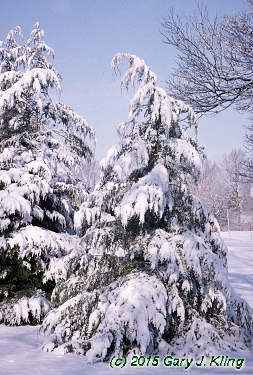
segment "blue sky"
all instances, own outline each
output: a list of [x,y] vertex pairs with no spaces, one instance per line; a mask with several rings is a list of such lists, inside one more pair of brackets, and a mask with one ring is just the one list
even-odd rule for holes
[[[0,0],[1,7],[0,20],[0,40],[5,39],[9,30],[18,25],[21,27],[25,40],[27,40],[35,22],[39,21],[45,32],[45,42],[56,51],[54,63],[62,77],[62,91],[61,101],[72,108],[81,115],[95,128],[97,135],[96,157],[100,159],[105,156],[107,151],[117,140],[116,130],[118,123],[128,119],[128,103],[132,93],[121,93],[120,86],[120,77],[113,78],[110,68],[111,58],[118,52],[127,52],[136,54],[144,60],[158,76],[158,82],[160,86],[165,87],[165,81],[175,63],[175,49],[163,43],[162,28],[161,23],[172,5],[177,13],[182,13],[189,15],[196,11],[198,2],[194,0],[65,0]],[[230,109],[213,118],[204,118],[200,119],[199,142],[200,146],[204,146],[208,157],[215,160],[219,160],[223,153],[228,153],[233,148],[242,147],[245,133],[243,126],[248,123],[247,117]],[[237,9],[242,10],[246,8],[242,0],[202,0],[203,4],[209,7],[211,14],[215,13],[219,15],[230,14]]]

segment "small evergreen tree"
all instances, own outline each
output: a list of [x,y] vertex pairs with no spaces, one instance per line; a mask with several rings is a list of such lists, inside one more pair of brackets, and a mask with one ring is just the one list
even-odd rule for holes
[[16,40],[22,34],[19,27],[9,32],[6,41],[1,43],[0,54],[0,129],[1,133],[0,150],[0,321],[12,324],[20,324],[24,322],[40,321],[45,314],[51,308],[50,297],[55,282],[48,270],[49,264],[56,258],[60,258],[75,246],[74,213],[83,201],[87,193],[78,177],[83,158],[91,158],[93,152],[91,147],[86,141],[87,135],[94,139],[93,130],[83,118],[63,104],[53,101],[49,94],[50,87],[55,87],[60,93],[60,76],[48,60],[48,56],[53,56],[53,50],[43,42],[43,32],[38,22],[26,44],[19,46]]
[[168,96],[163,89],[156,86],[156,76],[144,62],[134,55],[117,53],[111,65],[116,71],[124,58],[130,63],[121,83],[126,88],[137,81],[139,86],[130,104],[130,120],[119,125],[120,141],[108,151],[107,157],[101,161],[101,178],[94,191],[83,204],[75,216],[75,225],[82,237],[80,250],[75,249],[64,258],[65,272],[54,290],[52,300],[61,305],[49,313],[43,322],[42,329],[48,336],[44,343],[44,350],[51,350],[58,347],[64,352],[72,350],[78,353],[87,353],[89,362],[98,357],[106,361],[111,355],[169,353],[199,355],[208,354],[218,348],[228,349],[250,345],[252,333],[252,320],[247,303],[236,294],[227,279],[227,249],[217,230],[218,223],[207,207],[189,193],[187,182],[193,178],[198,181],[201,170],[201,160],[195,140],[187,134],[186,127],[197,125],[197,119],[192,109],[183,103]]

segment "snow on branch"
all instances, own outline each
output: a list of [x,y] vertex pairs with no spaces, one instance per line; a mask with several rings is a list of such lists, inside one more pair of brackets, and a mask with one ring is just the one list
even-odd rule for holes
[[168,175],[165,166],[157,164],[149,174],[142,178],[135,184],[133,184],[129,191],[124,196],[119,207],[116,212],[121,218],[123,225],[127,225],[128,220],[132,217],[135,216],[139,217],[140,223],[144,224],[145,218],[145,213],[148,211],[152,211],[160,218],[162,217],[166,206],[171,209],[173,205],[173,201],[169,187]]
[[89,332],[95,327],[103,315],[103,321],[98,325],[97,332],[91,339],[91,348],[87,353],[88,362],[92,362],[97,355],[104,359],[108,349],[112,343],[115,345],[115,355],[122,355],[122,342],[123,336],[132,343],[135,342],[141,353],[145,353],[149,345],[153,338],[149,328],[150,324],[159,332],[159,336],[162,336],[166,323],[165,317],[166,311],[167,294],[165,289],[161,282],[155,276],[149,276],[144,273],[137,274],[129,274],[128,277],[120,279],[109,287],[100,297],[97,309],[90,315],[89,322]]
[[139,83],[143,81],[144,85],[150,81],[155,84],[157,79],[156,76],[145,63],[143,59],[142,61],[138,56],[127,53],[118,53],[113,58],[111,63],[111,67],[116,74],[117,71],[120,72],[120,65],[124,59],[128,59],[128,68],[121,81],[121,85],[127,89],[130,83],[134,86],[135,80]]

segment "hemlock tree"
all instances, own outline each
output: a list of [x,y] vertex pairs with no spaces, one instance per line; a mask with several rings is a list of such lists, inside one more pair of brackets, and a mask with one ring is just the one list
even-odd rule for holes
[[120,83],[126,88],[137,81],[139,86],[130,104],[130,121],[119,124],[120,141],[108,151],[107,157],[101,161],[102,176],[94,191],[83,204],[75,216],[75,224],[82,238],[80,249],[75,249],[64,258],[65,270],[59,279],[55,260],[55,271],[59,281],[53,293],[52,300],[61,306],[51,311],[44,320],[41,329],[47,336],[43,344],[44,350],[57,350],[65,353],[69,351],[86,354],[89,361],[99,358],[106,360],[113,355],[132,354],[176,353],[181,356],[190,353],[194,356],[211,353],[217,349],[244,348],[251,345],[252,331],[252,320],[247,303],[237,295],[229,283],[227,276],[227,249],[217,230],[218,224],[208,208],[190,194],[186,182],[192,178],[199,179],[201,168],[201,160],[195,140],[188,135],[185,129],[190,125],[195,126],[198,121],[192,109],[183,103],[168,96],[163,89],[156,86],[156,76],[145,63],[135,55],[117,53],[112,62],[112,68],[117,70],[123,59],[128,59],[128,68]]
[[0,129],[1,133],[0,146],[0,322],[12,324],[20,324],[24,322],[39,322],[52,306],[49,299],[55,282],[47,268],[56,257],[60,259],[77,244],[73,222],[74,213],[83,201],[86,195],[84,187],[78,177],[83,158],[90,158],[93,152],[91,147],[86,141],[87,136],[94,140],[94,132],[85,120],[65,105],[52,100],[49,94],[50,87],[55,87],[60,92],[60,76],[48,60],[48,56],[53,56],[53,50],[43,42],[43,32],[38,22],[26,44],[20,46],[16,40],[22,34],[19,27],[9,32],[5,42],[1,42],[0,55]]

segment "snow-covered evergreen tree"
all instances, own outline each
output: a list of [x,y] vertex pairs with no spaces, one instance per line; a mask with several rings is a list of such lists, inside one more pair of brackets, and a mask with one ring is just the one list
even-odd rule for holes
[[0,55],[0,199],[0,321],[12,324],[20,324],[24,322],[40,321],[51,306],[47,293],[51,294],[55,281],[48,270],[49,264],[56,258],[60,258],[77,245],[73,221],[75,212],[87,195],[82,182],[77,178],[84,158],[91,158],[93,151],[86,139],[87,135],[94,139],[94,131],[84,119],[65,105],[54,101],[49,94],[50,87],[54,87],[60,93],[60,76],[47,58],[53,56],[53,50],[43,42],[43,31],[37,22],[26,44],[20,46],[15,40],[22,35],[19,27],[9,32],[5,42],[1,42]]
[[219,234],[218,223],[207,207],[191,195],[186,182],[192,179],[198,180],[201,172],[201,158],[195,140],[187,134],[186,127],[197,126],[197,119],[192,109],[183,103],[168,96],[164,90],[156,86],[156,76],[145,63],[135,55],[117,53],[112,62],[112,68],[118,70],[123,59],[128,59],[128,68],[121,82],[123,87],[138,83],[137,91],[130,103],[130,121],[119,124],[120,142],[112,147],[101,163],[101,178],[94,191],[83,204],[75,216],[75,225],[82,237],[80,250],[75,249],[64,258],[65,273],[60,276],[56,258],[54,271],[59,281],[54,290],[52,300],[60,306],[51,310],[43,322],[42,331],[48,335],[44,343],[44,350],[74,351],[78,353],[86,353],[89,362],[98,357],[106,361],[111,355],[169,353],[198,355],[209,354],[217,349],[239,348],[251,345],[252,329],[252,320],[247,303],[236,294],[227,279],[227,249]]

